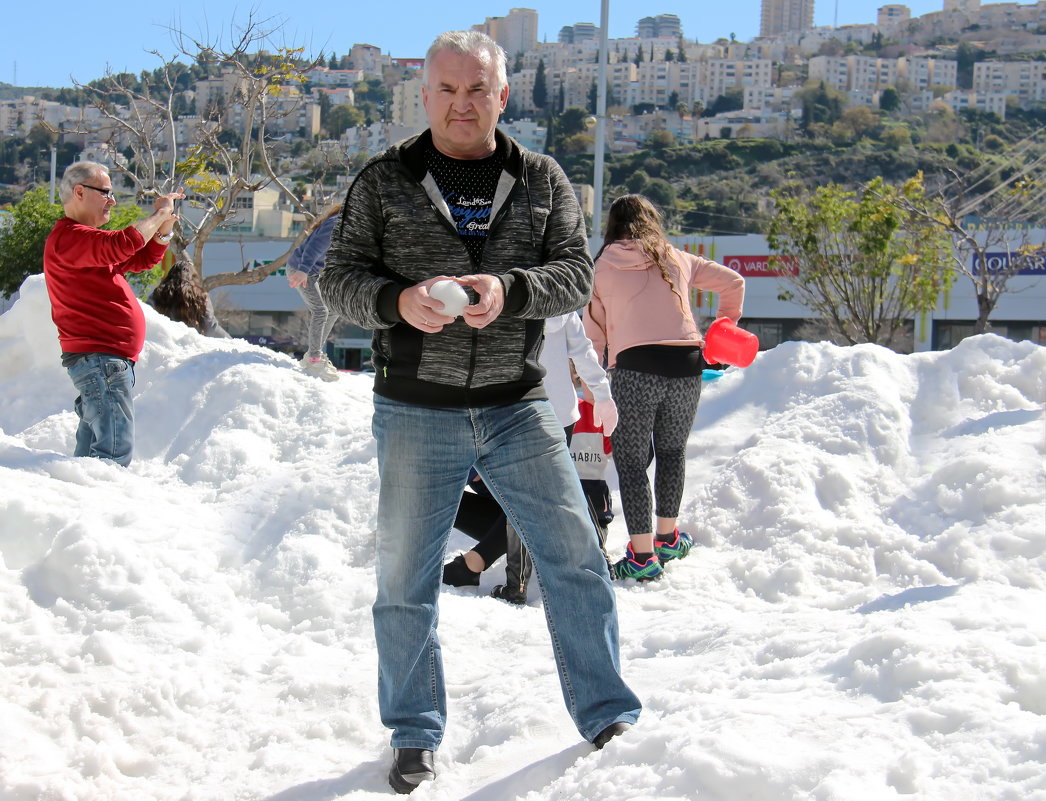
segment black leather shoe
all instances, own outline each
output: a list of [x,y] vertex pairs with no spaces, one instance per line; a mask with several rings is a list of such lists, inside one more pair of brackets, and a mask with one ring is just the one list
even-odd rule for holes
[[593,740],[593,745],[598,749],[602,749],[612,738],[628,731],[633,725],[629,723],[620,721],[612,724],[599,733]]
[[450,562],[444,565],[443,576],[442,582],[448,585],[457,587],[466,586],[479,586],[480,580],[481,572],[475,572],[470,569],[465,561],[464,555],[462,554],[456,557]]
[[394,749],[394,760],[389,775],[389,783],[396,792],[402,794],[410,794],[422,781],[432,781],[435,777],[432,750],[415,748]]
[[526,593],[517,588],[507,585],[496,585],[491,592],[491,597],[502,600],[515,605],[522,605],[526,604]]

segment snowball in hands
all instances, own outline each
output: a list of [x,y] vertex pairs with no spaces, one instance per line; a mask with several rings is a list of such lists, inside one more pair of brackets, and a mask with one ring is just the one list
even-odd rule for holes
[[429,296],[443,302],[444,308],[440,311],[443,315],[455,318],[461,314],[463,309],[469,302],[468,296],[463,288],[455,282],[450,280],[442,280],[433,284],[429,290]]

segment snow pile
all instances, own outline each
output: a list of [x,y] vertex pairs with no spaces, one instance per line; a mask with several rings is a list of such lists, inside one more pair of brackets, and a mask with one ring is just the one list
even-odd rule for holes
[[[440,631],[447,668],[451,720],[436,762],[440,778],[412,794],[417,799],[708,799],[715,801],[1046,799],[1046,521],[1043,402],[1046,392],[1046,349],[989,335],[967,340],[950,352],[901,356],[877,347],[790,343],[760,355],[752,366],[706,385],[691,440],[682,520],[698,546],[657,585],[618,584],[624,673],[647,707],[637,728],[598,753],[581,741],[563,707],[539,601],[520,610],[485,596],[503,574],[500,563],[485,574],[480,591],[446,590]],[[41,278],[32,278],[0,322],[0,773],[0,797],[8,801],[267,799],[273,801],[385,798],[390,751],[376,712],[376,665],[370,619],[376,475],[370,429],[370,377],[348,374],[332,385],[304,376],[289,358],[234,340],[209,340],[146,309],[149,338],[136,372],[136,459],[129,469],[71,456],[76,421]],[[613,552],[627,540],[620,517],[610,526]]]

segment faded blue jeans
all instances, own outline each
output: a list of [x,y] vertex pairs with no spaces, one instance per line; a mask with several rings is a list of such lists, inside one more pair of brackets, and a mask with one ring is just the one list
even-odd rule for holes
[[380,477],[377,542],[377,592],[373,613],[379,664],[379,707],[383,724],[393,730],[391,746],[436,749],[441,742],[447,716],[442,658],[437,634],[438,600],[447,543],[470,467],[475,467],[529,550],[537,573],[556,666],[566,706],[581,735],[590,741],[614,721],[636,722],[642,704],[620,677],[616,604],[605,561],[558,421],[548,401],[523,402],[504,406],[458,409],[426,408],[375,396],[373,424]]
[[74,456],[88,456],[111,460],[123,466],[130,465],[134,441],[134,412],[131,391],[134,385],[134,364],[130,359],[103,353],[89,353],[66,369],[79,395],[73,404],[79,418]]

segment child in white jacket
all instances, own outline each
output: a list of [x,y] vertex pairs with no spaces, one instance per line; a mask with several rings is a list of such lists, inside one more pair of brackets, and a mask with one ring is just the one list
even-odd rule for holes
[[[571,364],[593,398],[593,421],[608,437],[617,423],[617,410],[610,391],[610,382],[586,334],[578,313],[572,312],[545,320],[544,343],[539,361],[546,370],[544,383],[549,399],[569,441],[574,425],[579,418],[578,401],[570,370]],[[502,553],[507,553],[506,584],[495,586],[492,596],[517,604],[526,603],[526,582],[532,569],[525,549],[509,524],[501,525],[495,519],[490,526],[477,525],[471,520],[466,534],[478,529],[490,531],[477,547],[445,564],[443,582],[455,586],[478,586],[480,574]],[[598,521],[593,519],[598,532],[602,529]],[[471,503],[473,510],[479,505]]]

